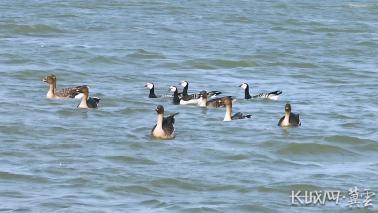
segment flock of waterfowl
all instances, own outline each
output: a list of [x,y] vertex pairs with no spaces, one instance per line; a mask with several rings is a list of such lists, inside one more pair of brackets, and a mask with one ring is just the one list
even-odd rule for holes
[[[226,107],[226,112],[223,121],[227,121],[250,118],[252,117],[252,115],[239,112],[232,114],[232,106],[234,99],[232,96],[216,97],[222,93],[219,91],[201,91],[200,93],[188,94],[189,82],[187,81],[182,81],[180,85],[184,88],[181,93],[176,86],[170,86],[170,91],[174,94],[171,96],[166,96],[171,98],[174,105],[185,105],[190,104],[205,108],[211,108]],[[83,85],[70,88],[64,88],[57,91],[57,79],[54,74],[50,74],[42,80],[50,85],[46,97],[49,99],[65,99],[72,98],[81,99],[78,108],[97,108],[101,99],[97,97],[89,97],[89,88],[87,85]],[[151,132],[151,136],[158,139],[173,139],[176,135],[174,126],[175,120],[174,116],[179,113],[175,113],[167,117],[164,117],[164,108],[162,105],[158,105],[156,109],[157,115],[157,121]],[[278,121],[278,126],[283,127],[296,127],[302,125],[298,114],[291,113],[291,106],[288,102],[285,106],[285,115]],[[244,83],[239,86],[244,90],[244,99],[252,99],[256,98],[263,99],[277,100],[282,93],[283,92],[279,90],[267,93],[262,93],[252,96],[250,95],[248,83]],[[159,98],[164,96],[155,95],[155,87],[154,83],[146,83],[145,87],[149,88],[149,98]]]

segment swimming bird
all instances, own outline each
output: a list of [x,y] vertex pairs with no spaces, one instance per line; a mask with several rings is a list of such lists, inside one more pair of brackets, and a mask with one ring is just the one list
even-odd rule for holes
[[173,92],[173,104],[179,105],[177,104],[183,105],[194,104],[198,104],[198,99],[195,99],[190,96],[182,96],[184,95],[179,96],[178,90],[176,86],[170,86],[170,91]]
[[57,79],[55,75],[54,74],[50,74],[44,78],[43,81],[49,84],[49,89],[46,95],[47,98],[50,99],[58,99],[75,98],[79,99],[83,96],[78,93],[78,89],[82,86],[79,86],[71,88],[64,88],[58,91],[57,92],[57,87],[56,85]]
[[202,107],[213,108],[223,107],[224,105],[224,101],[226,97],[230,98],[232,101],[232,96],[221,97],[208,100],[208,93],[204,90],[200,92],[200,98],[198,100],[198,106]]
[[147,97],[152,98],[157,98],[159,97],[155,94],[154,90],[155,92],[155,87],[154,83],[153,83],[147,82],[149,83],[146,83],[145,87],[147,87],[150,91],[149,96]]
[[83,94],[80,104],[79,103],[78,108],[97,108],[99,103],[101,99],[97,97],[89,97],[89,87],[85,85],[83,86],[82,86],[78,89],[77,90],[78,92]]
[[254,96],[251,96],[249,92],[249,85],[248,83],[244,83],[239,86],[239,87],[243,88],[245,93],[245,99],[257,98],[266,99],[274,100],[278,100],[280,94],[281,96],[282,92],[282,91],[279,90],[267,93],[260,93]]
[[[195,99],[196,99],[200,98],[200,94],[199,93],[191,94],[189,95],[188,92],[189,82],[187,81],[181,81],[180,85],[184,88],[183,89],[182,95],[184,96],[190,96]],[[207,93],[208,97],[215,97],[215,96],[220,94],[223,92],[215,91],[211,91]]]
[[240,112],[236,113],[233,116],[232,113],[232,99],[229,97],[225,97],[224,100],[224,104],[226,107],[226,111],[224,119],[224,121],[228,121],[241,119],[250,118],[253,116],[249,114],[244,114]]
[[158,105],[156,109],[157,115],[157,122],[156,124],[151,131],[151,135],[153,138],[160,139],[171,139],[175,138],[176,135],[174,126],[175,120],[174,116],[178,114],[179,113],[175,113],[167,117],[164,117],[164,108],[162,105]]
[[285,106],[285,116],[284,116],[279,120],[278,125],[278,126],[283,127],[294,127],[301,126],[301,122],[299,116],[299,114],[295,114],[291,112],[291,106],[288,102]]

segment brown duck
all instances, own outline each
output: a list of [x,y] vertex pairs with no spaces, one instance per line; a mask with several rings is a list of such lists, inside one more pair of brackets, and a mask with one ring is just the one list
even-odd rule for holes
[[300,122],[299,114],[292,113],[291,110],[291,106],[288,102],[285,106],[285,115],[279,120],[278,125],[278,126],[283,127],[296,127],[301,126],[301,120]]
[[82,94],[83,94],[82,97],[80,104],[79,103],[78,108],[97,108],[100,100],[101,100],[100,98],[96,97],[89,97],[89,87],[87,86],[81,86],[77,91]]
[[239,112],[232,115],[232,99],[229,97],[225,97],[224,100],[224,104],[226,107],[226,111],[224,119],[224,121],[228,121],[242,119],[250,118],[253,116],[249,114],[246,114]]
[[54,74],[50,74],[43,79],[43,81],[49,84],[49,89],[46,95],[47,98],[50,99],[59,99],[76,98],[80,98],[80,97],[78,90],[83,86],[79,86],[70,88],[64,88],[58,91],[57,88],[57,79],[55,75]]
[[216,108],[225,106],[224,102],[225,98],[230,98],[232,101],[232,96],[219,97],[219,98],[208,99],[208,93],[205,91],[201,91],[200,93],[200,97],[198,100],[198,106],[202,107],[211,108]]
[[157,115],[157,122],[156,124],[151,131],[151,137],[158,139],[172,139],[176,137],[174,125],[176,119],[173,117],[179,113],[175,113],[167,117],[164,117],[164,108],[162,105],[158,105],[156,109]]

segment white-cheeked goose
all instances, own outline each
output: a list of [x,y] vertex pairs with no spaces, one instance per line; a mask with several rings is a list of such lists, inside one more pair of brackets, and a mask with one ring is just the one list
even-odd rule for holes
[[[200,98],[200,94],[198,93],[191,94],[189,95],[188,92],[189,82],[187,81],[181,81],[180,85],[183,87],[183,91],[182,94],[183,96],[190,96],[194,99],[198,99]],[[222,93],[223,92],[215,91],[209,91],[211,92],[207,92],[207,94],[209,98],[214,97]]]
[[250,95],[249,90],[249,85],[248,83],[244,83],[239,86],[242,88],[243,88],[245,95],[244,93],[244,98],[247,99],[256,98],[267,99],[274,100],[278,100],[280,94],[281,96],[282,92],[283,91],[277,90],[272,92],[266,93],[260,93],[256,95],[252,96]]

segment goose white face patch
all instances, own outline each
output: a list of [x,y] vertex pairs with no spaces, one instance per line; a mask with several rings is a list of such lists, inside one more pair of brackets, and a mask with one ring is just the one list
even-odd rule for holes
[[181,84],[182,87],[186,87],[188,84],[188,82],[186,81],[182,81]]
[[146,87],[149,89],[150,89],[154,88],[154,84],[150,83],[146,83]]
[[247,89],[247,84],[245,83],[244,82],[241,86],[241,88],[245,89],[243,90]]
[[170,86],[170,91],[173,92],[177,91],[177,88],[174,86]]

